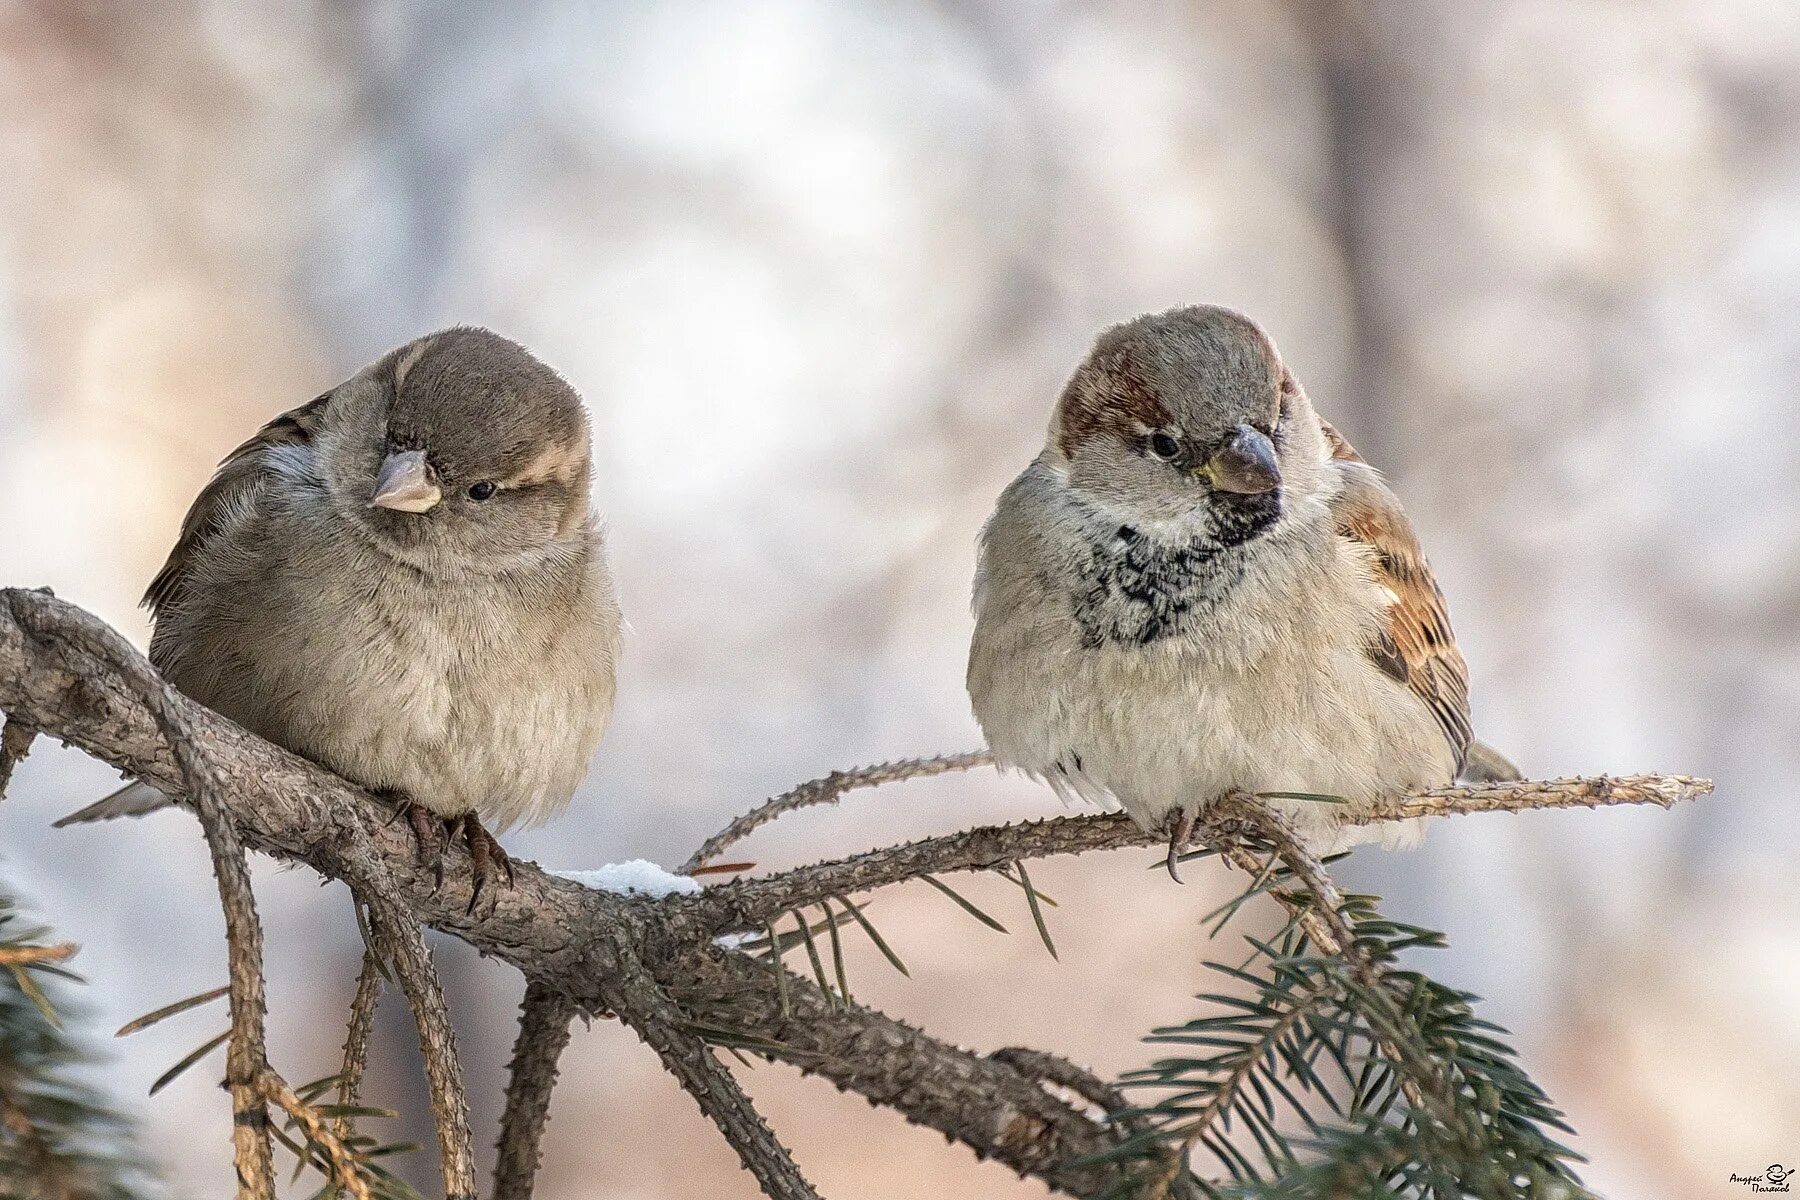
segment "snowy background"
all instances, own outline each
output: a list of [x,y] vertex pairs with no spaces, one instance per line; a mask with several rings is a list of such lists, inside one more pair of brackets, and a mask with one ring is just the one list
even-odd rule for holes
[[[961,683],[975,532],[1001,486],[1036,452],[1054,394],[1101,325],[1196,299],[1239,305],[1269,326],[1320,408],[1397,481],[1450,596],[1484,734],[1536,774],[1663,769],[1716,775],[1720,793],[1690,810],[1537,815],[1442,824],[1418,855],[1359,852],[1350,873],[1402,916],[1449,932],[1436,972],[1483,995],[1581,1132],[1593,1184],[1617,1200],[1738,1196],[1726,1177],[1800,1159],[1800,917],[1790,783],[1800,771],[1800,9],[1787,0],[1572,0],[896,3],[124,3],[0,2],[0,583],[47,585],[145,639],[137,598],[214,461],[268,416],[313,396],[392,345],[449,322],[484,322],[535,347],[591,404],[605,509],[631,625],[617,722],[572,813],[508,844],[553,868],[641,857],[671,864],[749,802],[840,765],[976,745]],[[1137,853],[1044,864],[1062,964],[1024,934],[1000,938],[923,886],[883,893],[876,910],[914,972],[902,980],[859,944],[852,965],[858,996],[973,1047],[1041,1043],[1111,1072],[1142,1063],[1141,1031],[1189,1015],[1206,948],[1196,922],[1229,883],[1201,869],[1179,895]],[[56,833],[47,823],[114,785],[101,765],[48,747],[29,760],[0,815],[1,872],[76,941],[100,1029],[224,979],[219,913],[197,828],[184,816]],[[546,1200],[752,1197],[752,1182],[634,1038],[606,1022],[578,1034],[559,1088],[540,1195]],[[1036,1197],[1043,1189],[786,1068],[759,1067],[747,1084],[827,1197]],[[275,1061],[295,1081],[331,1072],[359,950],[343,889],[262,864],[258,883],[270,940]],[[228,1177],[228,1110],[210,1066],[146,1101],[147,1083],[223,1020],[208,1009],[113,1046],[103,1082],[141,1115],[173,1196],[220,1195]],[[894,838],[1055,809],[1040,789],[979,774],[885,789],[762,831],[743,850],[770,868]],[[491,1139],[520,980],[455,943],[441,944],[485,1143]],[[372,1087],[429,1143],[409,1024],[389,1003]]]

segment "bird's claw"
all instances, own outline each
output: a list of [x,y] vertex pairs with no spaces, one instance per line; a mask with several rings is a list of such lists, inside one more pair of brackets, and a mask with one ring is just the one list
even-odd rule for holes
[[405,813],[416,840],[417,846],[415,861],[422,864],[429,863],[434,867],[434,890],[442,888],[445,873],[444,862],[445,841],[443,824],[440,818],[416,802],[408,802]]
[[471,857],[473,886],[467,912],[473,913],[485,886],[492,877],[496,866],[505,876],[508,887],[515,883],[514,871],[510,858],[494,837],[481,824],[472,811],[459,819],[458,823]]
[[497,872],[503,874],[509,887],[515,882],[514,868],[509,857],[499,843],[481,824],[473,812],[446,819],[415,802],[404,802],[399,812],[409,823],[417,842],[416,862],[431,865],[434,871],[434,889],[441,889],[445,879],[445,856],[448,845],[460,837],[469,852],[471,862],[472,890],[466,912],[473,913],[478,901]]
[[1166,864],[1171,879],[1178,884],[1183,883],[1178,868],[1181,855],[1187,851],[1196,822],[1195,813],[1185,808],[1180,808],[1171,813],[1169,820],[1170,834]]

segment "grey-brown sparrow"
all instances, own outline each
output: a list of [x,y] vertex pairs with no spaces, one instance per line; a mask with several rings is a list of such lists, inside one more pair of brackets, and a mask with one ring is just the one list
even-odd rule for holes
[[[492,863],[511,867],[482,823],[542,822],[566,807],[608,722],[614,697],[620,617],[597,518],[590,505],[590,437],[582,403],[566,381],[522,347],[485,329],[453,328],[410,342],[313,401],[277,417],[226,458],[187,514],[173,552],[144,597],[155,618],[150,660],[178,690],[260,735],[368,788],[402,800],[424,848],[442,849],[436,817],[468,841],[479,889]],[[66,818],[65,823],[145,811],[164,802],[141,784]]]
[[[1465,662],[1454,641],[1443,598],[1398,499],[1383,480],[1315,411],[1263,330],[1242,315],[1218,307],[1188,307],[1139,318],[1105,331],[1061,395],[1042,454],[1004,491],[982,535],[968,684],[975,712],[998,762],[1044,779],[1064,795],[1117,800],[1145,829],[1171,829],[1170,873],[1201,805],[1229,792],[1336,796],[1352,808],[1470,776],[1517,777],[1509,762],[1472,739]],[[1340,804],[1270,797],[1312,844],[1331,849],[1367,839],[1363,830],[1339,826]],[[1382,832],[1390,845],[1417,841],[1414,824]]]

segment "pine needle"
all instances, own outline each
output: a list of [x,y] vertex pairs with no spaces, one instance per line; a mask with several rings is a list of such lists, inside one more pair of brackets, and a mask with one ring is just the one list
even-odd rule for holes
[[903,976],[910,978],[910,972],[898,955],[889,945],[863,913],[860,907],[846,898],[839,898],[841,902],[877,948],[891,965]]
[[163,1073],[151,1086],[148,1094],[154,1096],[212,1051],[225,1043],[231,1037],[228,1029],[187,1054],[173,1066]]
[[929,874],[918,876],[936,889],[947,896],[983,924],[996,931],[1004,934],[1008,932],[1005,926],[946,884]]
[[8,967],[19,989],[32,1003],[51,1026],[59,1031],[63,1028],[63,1024],[51,1003],[25,966],[15,964]]
[[779,1003],[779,1010],[784,1018],[791,1016],[792,1012],[786,969],[782,961],[782,948],[773,923],[765,922],[766,933],[771,949],[768,961],[776,979]]
[[839,992],[846,1006],[851,1002],[851,993],[848,983],[842,942],[839,929],[839,922],[828,901],[820,904],[826,916],[826,926],[829,936],[835,975]]
[[818,987],[825,996],[829,1007],[838,1007],[838,1000],[827,980],[822,960],[812,931],[803,914],[796,912],[794,915],[799,928],[810,966],[812,970]]
[[1039,894],[1032,884],[1023,861],[1018,861],[1013,864],[1025,893],[1029,909],[1040,938],[1052,959],[1059,961],[1058,954],[1039,904]]
[[124,1037],[136,1033],[161,1021],[228,995],[231,988],[227,985],[188,997],[142,1015],[120,1027],[114,1037]]

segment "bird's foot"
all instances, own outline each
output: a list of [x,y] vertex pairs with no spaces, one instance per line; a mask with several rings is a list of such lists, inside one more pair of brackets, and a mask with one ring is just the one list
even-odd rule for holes
[[1196,822],[1196,813],[1184,807],[1173,810],[1169,815],[1168,822],[1170,834],[1166,864],[1169,875],[1177,884],[1182,883],[1178,868],[1180,858],[1188,849]]
[[514,869],[509,857],[499,843],[481,824],[473,812],[450,818],[442,817],[419,803],[396,797],[398,806],[394,820],[406,819],[418,843],[414,861],[433,867],[436,888],[441,889],[445,879],[445,856],[448,846],[460,837],[470,854],[473,885],[467,911],[472,913],[487,884],[499,873],[504,875],[509,887],[514,881]]
[[472,913],[486,885],[494,876],[497,870],[505,875],[507,886],[514,884],[514,870],[509,857],[494,837],[482,826],[474,813],[470,812],[455,821],[452,830],[459,830],[466,843],[472,862],[473,887],[467,911]]
[[444,856],[446,839],[444,821],[418,802],[406,801],[403,812],[416,838],[415,862],[433,866],[435,879],[434,888],[441,888],[445,878]]

